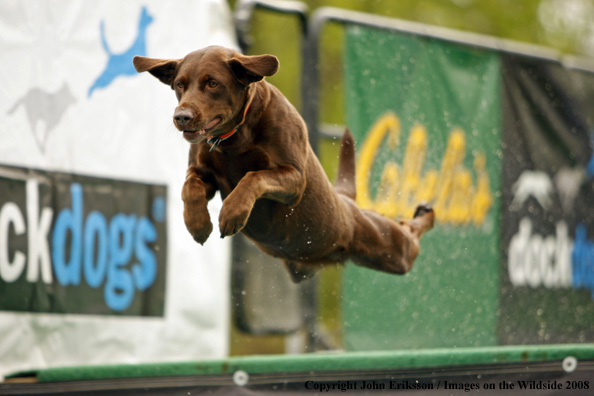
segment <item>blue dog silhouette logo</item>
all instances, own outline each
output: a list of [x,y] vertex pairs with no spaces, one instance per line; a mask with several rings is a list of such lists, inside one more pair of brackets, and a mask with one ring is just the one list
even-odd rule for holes
[[104,70],[101,74],[95,81],[88,91],[88,97],[90,97],[95,89],[107,87],[119,76],[132,75],[136,75],[137,73],[133,66],[132,60],[133,56],[138,55],[146,56],[146,35],[149,24],[153,22],[153,18],[148,12],[147,8],[144,6],[141,11],[140,19],[138,25],[138,30],[137,37],[128,50],[119,54],[112,53],[107,42],[105,34],[104,21],[102,20],[100,24],[100,34],[103,47],[108,56],[108,61]]

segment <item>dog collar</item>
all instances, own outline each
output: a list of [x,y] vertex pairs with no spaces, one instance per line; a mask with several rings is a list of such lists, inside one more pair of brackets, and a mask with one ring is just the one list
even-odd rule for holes
[[237,125],[229,132],[219,136],[211,136],[207,138],[207,143],[211,145],[210,151],[214,150],[222,141],[226,140],[235,134],[237,131],[245,121],[246,116],[251,104],[251,97],[250,100],[246,107],[244,111],[243,117],[241,122]]
[[231,131],[225,134],[218,136],[212,136],[207,138],[207,143],[211,145],[210,151],[211,151],[217,147],[223,141],[229,138],[236,133],[241,124],[239,124]]

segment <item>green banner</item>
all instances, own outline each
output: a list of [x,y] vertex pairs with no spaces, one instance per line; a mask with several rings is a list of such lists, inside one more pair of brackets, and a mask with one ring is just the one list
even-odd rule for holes
[[499,218],[500,207],[501,140],[500,115],[500,60],[496,52],[449,43],[434,39],[359,27],[348,28],[345,52],[345,82],[347,89],[347,123],[357,141],[357,200],[360,207],[373,209],[391,218],[410,218],[418,202],[427,201],[434,206],[437,218],[436,227],[421,239],[421,252],[411,272],[403,276],[388,275],[348,264],[344,277],[343,315],[345,343],[348,350],[366,350],[405,348],[483,346],[496,344],[500,270]]

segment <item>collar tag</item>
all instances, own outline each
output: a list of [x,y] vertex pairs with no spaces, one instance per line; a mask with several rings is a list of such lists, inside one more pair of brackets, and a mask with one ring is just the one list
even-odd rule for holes
[[211,147],[209,151],[211,151],[217,147],[223,141],[229,138],[236,133],[241,124],[236,127],[230,132],[222,135],[221,136],[211,137],[207,138],[207,143],[211,145]]

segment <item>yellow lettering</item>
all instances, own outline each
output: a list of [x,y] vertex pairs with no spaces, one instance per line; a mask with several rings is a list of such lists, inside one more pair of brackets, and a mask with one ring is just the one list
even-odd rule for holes
[[492,204],[492,198],[488,174],[486,170],[486,156],[481,152],[474,154],[474,170],[476,174],[476,186],[474,185],[471,171],[464,167],[464,160],[466,153],[466,140],[464,131],[458,128],[450,133],[443,156],[440,169],[430,169],[423,171],[429,138],[425,126],[415,125],[410,132],[407,142],[402,166],[392,161],[387,162],[382,170],[376,196],[372,197],[370,191],[370,181],[375,159],[384,145],[389,150],[395,150],[399,144],[401,130],[399,118],[392,113],[387,113],[378,120],[369,131],[360,151],[357,164],[357,201],[360,207],[374,210],[383,215],[393,218],[400,216],[411,217],[419,202],[428,202],[433,204],[439,222],[461,225],[471,223],[478,226],[483,223]]

